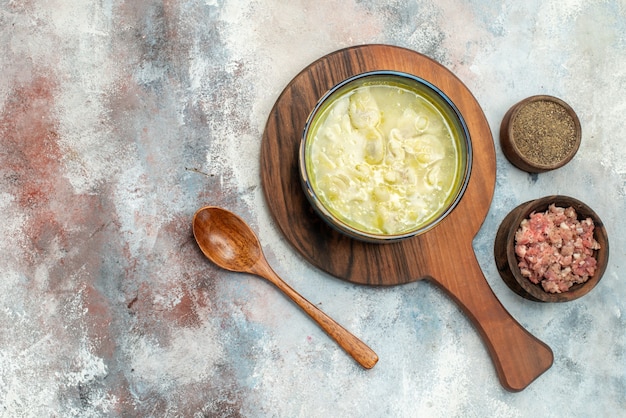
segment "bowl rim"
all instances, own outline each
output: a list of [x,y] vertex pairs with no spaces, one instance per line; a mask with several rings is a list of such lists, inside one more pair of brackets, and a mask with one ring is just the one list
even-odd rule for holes
[[[549,95],[534,95],[521,100],[510,108],[505,115],[501,124],[500,137],[504,153],[508,160],[523,171],[539,173],[554,170],[564,166],[571,161],[579,150],[582,138],[582,131],[580,121],[576,113],[570,105],[563,100],[557,97]],[[547,101],[555,103],[564,108],[568,114],[573,120],[575,128],[575,143],[571,150],[564,158],[553,164],[542,164],[528,159],[521,151],[517,145],[512,130],[513,122],[521,110],[527,105],[539,101]]]
[[[527,299],[540,302],[565,302],[577,299],[587,294],[599,283],[608,265],[609,247],[609,241],[605,226],[596,212],[583,202],[575,198],[564,195],[550,195],[525,202],[513,209],[505,218],[499,228],[495,243],[496,261],[501,276],[505,282],[514,292]],[[601,245],[600,250],[594,250],[594,256],[597,261],[597,268],[593,276],[583,283],[573,285],[568,291],[560,293],[552,293],[544,291],[541,284],[535,284],[526,278],[522,276],[518,264],[518,259],[514,249],[515,245],[515,234],[523,220],[528,218],[532,212],[545,212],[552,203],[560,207],[567,207],[572,206],[576,210],[579,220],[590,217],[594,222],[594,237]]]
[[[323,94],[307,117],[301,138],[299,150],[299,176],[306,196],[314,209],[327,224],[342,233],[352,238],[371,243],[392,243],[428,232],[440,223],[451,213],[461,200],[468,186],[471,175],[473,156],[471,136],[465,119],[456,105],[444,92],[432,83],[418,76],[404,72],[392,70],[375,70],[357,74],[347,78],[336,84]],[[423,86],[441,100],[449,112],[448,115],[456,120],[460,129],[459,142],[464,145],[466,152],[463,160],[464,169],[460,176],[462,180],[449,205],[436,217],[425,225],[415,229],[395,234],[384,234],[368,232],[356,228],[336,217],[328,210],[318,197],[311,184],[306,165],[306,147],[311,126],[322,106],[338,91],[349,84],[365,78],[379,76],[388,76],[408,80]]]

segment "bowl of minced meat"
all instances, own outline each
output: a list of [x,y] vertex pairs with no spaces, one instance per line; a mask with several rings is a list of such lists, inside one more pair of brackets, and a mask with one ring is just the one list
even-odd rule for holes
[[545,197],[527,202],[517,207],[507,215],[499,227],[494,246],[494,253],[498,270],[505,283],[515,292],[526,299],[544,302],[563,302],[576,299],[586,294],[594,288],[602,277],[608,263],[609,243],[605,228],[599,216],[583,202],[571,197],[558,195]]

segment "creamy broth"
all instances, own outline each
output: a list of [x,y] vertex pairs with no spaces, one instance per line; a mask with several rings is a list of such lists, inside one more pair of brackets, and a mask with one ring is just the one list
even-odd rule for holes
[[454,192],[461,180],[459,140],[441,111],[423,95],[402,85],[386,84],[362,85],[343,93],[325,108],[314,122],[307,146],[306,165],[311,184],[323,205],[336,217],[356,229],[375,234],[397,234],[417,229],[431,221],[445,209],[454,197]]

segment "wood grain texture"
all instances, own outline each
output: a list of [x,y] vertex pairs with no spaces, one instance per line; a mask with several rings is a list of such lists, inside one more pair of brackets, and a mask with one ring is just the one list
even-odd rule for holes
[[369,369],[373,367],[378,360],[377,354],[363,342],[294,290],[276,274],[268,263],[264,255],[258,238],[246,223],[238,216],[223,208],[207,206],[197,211],[193,219],[193,234],[201,250],[205,256],[217,265],[227,270],[253,274],[265,279],[273,284],[309,315],[312,319],[354,359],[365,368]]
[[[396,285],[429,278],[452,297],[469,316],[485,341],[504,387],[512,391],[520,391],[551,366],[553,357],[550,349],[520,326],[501,305],[487,283],[474,254],[472,241],[488,212],[495,188],[495,150],[491,131],[479,104],[463,83],[442,65],[414,51],[387,45],[363,45],[337,51],[319,59],[300,72],[282,92],[268,118],[261,145],[261,177],[267,203],[278,225],[288,241],[312,264],[334,276],[355,283],[369,285]],[[346,237],[327,226],[311,208],[303,192],[298,173],[298,149],[306,119],[320,97],[336,84],[353,75],[373,70],[396,70],[416,75],[434,84],[453,101],[465,119],[471,137],[473,156],[470,180],[465,193],[458,205],[438,226],[426,233],[401,242],[381,245],[364,243]]]
[[[495,152],[490,129],[481,108],[466,87],[451,73],[441,65],[413,51],[391,46],[371,45],[341,50],[322,58],[312,64],[295,77],[282,93],[270,114],[263,137],[261,152],[261,175],[267,202],[279,226],[286,237],[307,260],[332,275],[356,283],[374,285],[393,285],[411,282],[438,273],[447,253],[453,254],[456,260],[479,229],[489,208],[495,184]],[[320,97],[338,82],[361,72],[386,69],[402,71],[420,76],[434,84],[450,97],[464,116],[471,136],[474,156],[468,188],[456,209],[435,228],[427,233],[399,243],[382,245],[362,243],[346,237],[330,228],[315,213],[303,193],[298,174],[298,148],[306,119]]]

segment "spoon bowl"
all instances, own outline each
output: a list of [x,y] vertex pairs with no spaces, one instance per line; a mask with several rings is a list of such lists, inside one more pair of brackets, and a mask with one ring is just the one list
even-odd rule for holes
[[249,226],[241,218],[229,211],[222,208],[208,206],[197,211],[193,219],[193,233],[197,243],[204,255],[215,264],[222,268],[230,271],[248,273],[262,277],[272,283],[301,308],[332,338],[350,355],[365,368],[370,369],[377,363],[378,357],[372,349],[295,291],[278,276],[269,265],[263,254],[259,240]]
[[223,209],[213,207],[200,209],[195,215],[193,223],[194,236],[201,250],[207,258],[220,267],[227,270],[238,272],[251,272],[254,266],[263,256],[258,239],[245,222],[237,216]]

